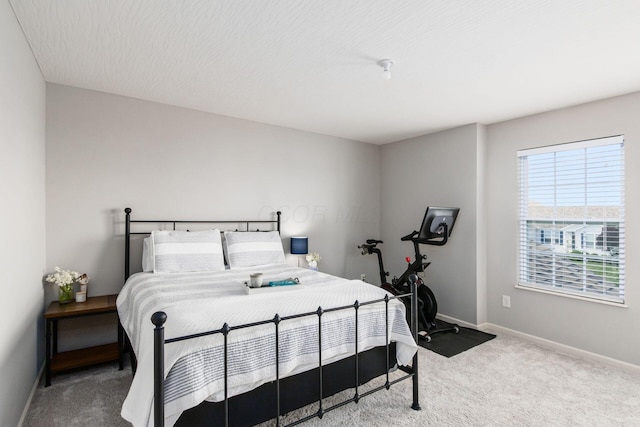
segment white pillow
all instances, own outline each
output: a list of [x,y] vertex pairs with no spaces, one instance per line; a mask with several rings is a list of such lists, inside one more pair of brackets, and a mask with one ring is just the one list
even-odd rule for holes
[[271,264],[280,264],[285,263],[285,259],[283,247],[279,232],[275,231],[263,232],[237,232],[225,231],[226,252],[230,269]]
[[208,230],[191,232],[183,231],[153,231],[151,235],[153,246],[154,273],[189,272],[202,271],[221,271],[225,269],[221,241],[220,230]]
[[153,272],[154,268],[153,250],[153,246],[152,241],[150,236],[143,239],[143,243],[142,256],[142,268],[143,272]]

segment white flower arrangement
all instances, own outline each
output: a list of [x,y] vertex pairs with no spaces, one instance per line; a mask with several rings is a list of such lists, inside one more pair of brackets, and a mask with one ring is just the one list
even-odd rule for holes
[[306,260],[310,268],[317,268],[318,263],[321,259],[321,257],[319,253],[315,252],[310,253],[306,255]]
[[77,272],[69,270],[63,270],[56,266],[53,274],[46,277],[47,282],[55,283],[59,287],[64,287],[73,284],[81,275]]

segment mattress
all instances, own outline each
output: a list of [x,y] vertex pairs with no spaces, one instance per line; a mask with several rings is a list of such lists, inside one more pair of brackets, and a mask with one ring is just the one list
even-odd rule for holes
[[[278,264],[213,272],[159,274],[137,273],[129,278],[119,295],[117,305],[121,323],[130,340],[138,360],[138,368],[121,412],[122,416],[136,426],[151,426],[153,422],[153,327],[150,318],[155,311],[164,311],[167,315],[165,339],[219,329],[226,323],[231,327],[271,319],[277,314],[281,317],[350,305],[384,298],[386,291],[367,283],[340,278],[315,271]],[[224,399],[224,347],[222,334],[216,334],[165,345],[165,424],[173,425],[182,412],[206,400],[219,401]],[[275,356],[275,323],[231,330],[228,336],[228,397],[245,392],[276,379]],[[397,363],[408,366],[417,349],[406,320],[404,303],[390,299],[388,329],[385,331],[385,303],[368,304],[358,307],[358,352],[386,344],[387,331],[390,341],[395,341]],[[283,378],[318,366],[318,315],[279,322],[279,376]],[[327,364],[354,354],[356,345],[354,309],[324,312],[321,317],[322,333],[322,362]],[[244,284],[255,271],[263,273],[265,283],[298,277],[300,285],[269,288],[247,294]]]

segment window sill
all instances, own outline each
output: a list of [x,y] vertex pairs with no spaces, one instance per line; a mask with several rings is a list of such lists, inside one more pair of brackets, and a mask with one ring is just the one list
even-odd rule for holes
[[516,284],[514,288],[519,289],[561,297],[579,300],[593,303],[606,305],[615,307],[620,308],[629,308],[626,302],[622,303],[586,297],[564,293],[550,291],[540,288]]

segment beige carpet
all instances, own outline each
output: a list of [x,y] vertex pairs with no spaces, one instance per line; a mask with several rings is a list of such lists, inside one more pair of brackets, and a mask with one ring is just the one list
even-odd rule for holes
[[[411,411],[411,382],[407,381],[362,399],[358,404],[351,404],[326,414],[322,420],[314,419],[304,426],[342,427],[346,425],[379,426],[596,426],[640,426],[640,375],[554,352],[514,337],[499,336],[490,341],[451,358],[447,358],[424,349],[419,349],[421,368],[421,411]],[[120,372],[114,364],[56,376],[50,388],[40,387],[35,395],[24,426],[129,426],[119,416],[119,411],[130,382],[130,371]],[[300,412],[312,412],[313,408]],[[284,421],[291,421],[288,415]]]

